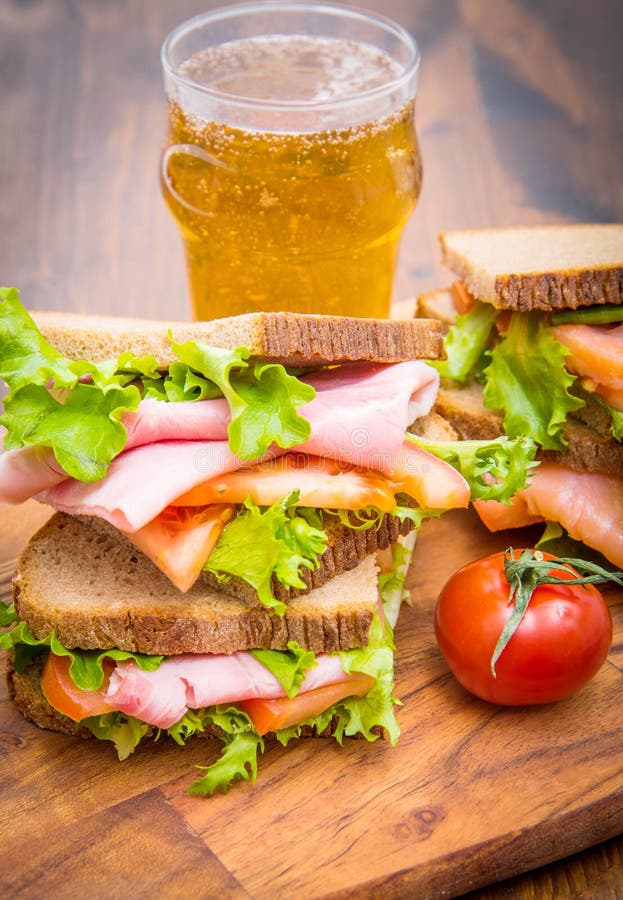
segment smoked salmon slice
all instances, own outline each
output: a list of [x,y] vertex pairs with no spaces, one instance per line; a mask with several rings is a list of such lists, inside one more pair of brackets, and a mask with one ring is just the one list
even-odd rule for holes
[[[551,463],[542,463],[532,477],[530,485],[516,496],[517,509],[505,519],[503,509],[496,519],[494,501],[475,501],[474,506],[485,524],[493,530],[527,524],[543,519],[560,523],[571,537],[598,551],[619,568],[623,567],[623,478],[606,474],[577,472]],[[507,509],[506,504],[496,504]]]
[[579,324],[564,324],[553,328],[554,337],[569,350],[570,354],[565,361],[566,367],[571,371],[593,382],[593,389],[604,396],[611,405],[622,408],[623,404],[623,324],[613,327]]

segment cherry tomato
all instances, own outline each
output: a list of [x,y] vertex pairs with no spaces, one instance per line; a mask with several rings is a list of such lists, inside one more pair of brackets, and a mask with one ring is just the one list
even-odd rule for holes
[[[435,612],[435,632],[440,649],[454,675],[466,689],[486,701],[507,705],[541,704],[560,700],[575,693],[593,677],[605,660],[612,642],[612,623],[609,610],[600,592],[593,585],[561,584],[539,585],[533,592],[524,616],[515,632],[497,660],[494,676],[491,670],[491,659],[500,635],[514,607],[509,601],[510,586],[504,572],[504,552],[498,552],[469,564],[457,571],[444,586],[438,599]],[[570,571],[554,573],[564,580],[574,577]],[[553,556],[543,553],[544,560],[554,560]],[[513,555],[516,560],[522,551],[517,549]]]

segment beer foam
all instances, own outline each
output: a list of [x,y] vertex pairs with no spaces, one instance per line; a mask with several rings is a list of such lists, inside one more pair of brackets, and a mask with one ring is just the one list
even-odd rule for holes
[[400,77],[403,67],[377,47],[351,40],[299,35],[271,35],[242,39],[207,48],[193,55],[179,66],[179,74],[199,85],[229,96],[269,102],[306,103],[323,103],[355,96],[382,87]]

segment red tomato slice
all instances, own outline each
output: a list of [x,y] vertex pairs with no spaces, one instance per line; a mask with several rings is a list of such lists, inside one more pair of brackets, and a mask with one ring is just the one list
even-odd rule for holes
[[347,697],[354,696],[364,696],[374,684],[374,678],[362,673],[354,673],[345,681],[328,685],[306,692],[300,693],[292,699],[287,697],[267,700],[259,699],[252,699],[239,702],[235,704],[249,715],[258,734],[263,735],[269,732],[288,727],[319,715],[334,704]]
[[464,508],[468,506],[470,498],[470,487],[462,475],[446,462],[410,442],[405,441],[392,479],[396,490],[405,492],[417,501],[421,506],[436,509]]
[[126,537],[140,549],[170,580],[181,592],[186,592],[195,582],[218,540],[224,527],[235,515],[234,505],[217,504],[203,508],[176,506],[168,506],[154,519],[136,532],[126,533]]
[[509,529],[522,527],[545,521],[543,517],[538,515],[532,515],[528,512],[526,504],[522,497],[515,495],[509,504],[491,500],[476,500],[473,505],[484,525],[492,532]]
[[248,497],[257,505],[268,506],[280,501],[296,487],[300,492],[297,505],[301,506],[355,510],[372,505],[387,513],[395,507],[394,491],[390,482],[380,473],[360,469],[325,458],[299,453],[288,453],[276,459],[220,476],[197,486],[176,500],[174,504],[184,506],[201,506],[212,503],[243,503]]
[[41,687],[44,695],[49,703],[58,711],[75,721],[80,721],[88,717],[99,715],[114,711],[115,707],[108,703],[105,696],[108,686],[110,674],[115,666],[112,660],[104,659],[103,666],[105,675],[102,687],[96,691],[86,691],[76,686],[69,674],[71,659],[66,656],[58,656],[49,652],[42,672]]

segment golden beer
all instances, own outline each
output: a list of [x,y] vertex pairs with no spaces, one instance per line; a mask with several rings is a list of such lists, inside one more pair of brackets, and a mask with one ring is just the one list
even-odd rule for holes
[[[248,98],[254,117],[252,129],[201,113],[196,104],[185,102],[183,96],[169,96],[169,130],[163,161],[163,192],[180,229],[185,250],[194,318],[206,319],[261,309],[366,316],[388,316],[401,231],[416,204],[421,182],[421,167],[415,128],[413,98],[404,99],[395,110],[380,102],[378,117],[349,124],[349,105],[341,103],[326,116],[331,104],[343,97],[372,91],[392,76],[394,61],[377,49],[340,38],[296,36],[244,38],[195,53],[178,68],[184,79],[231,96]],[[295,119],[288,106],[296,102],[300,108]],[[271,108],[262,111],[261,100],[271,98]]]

